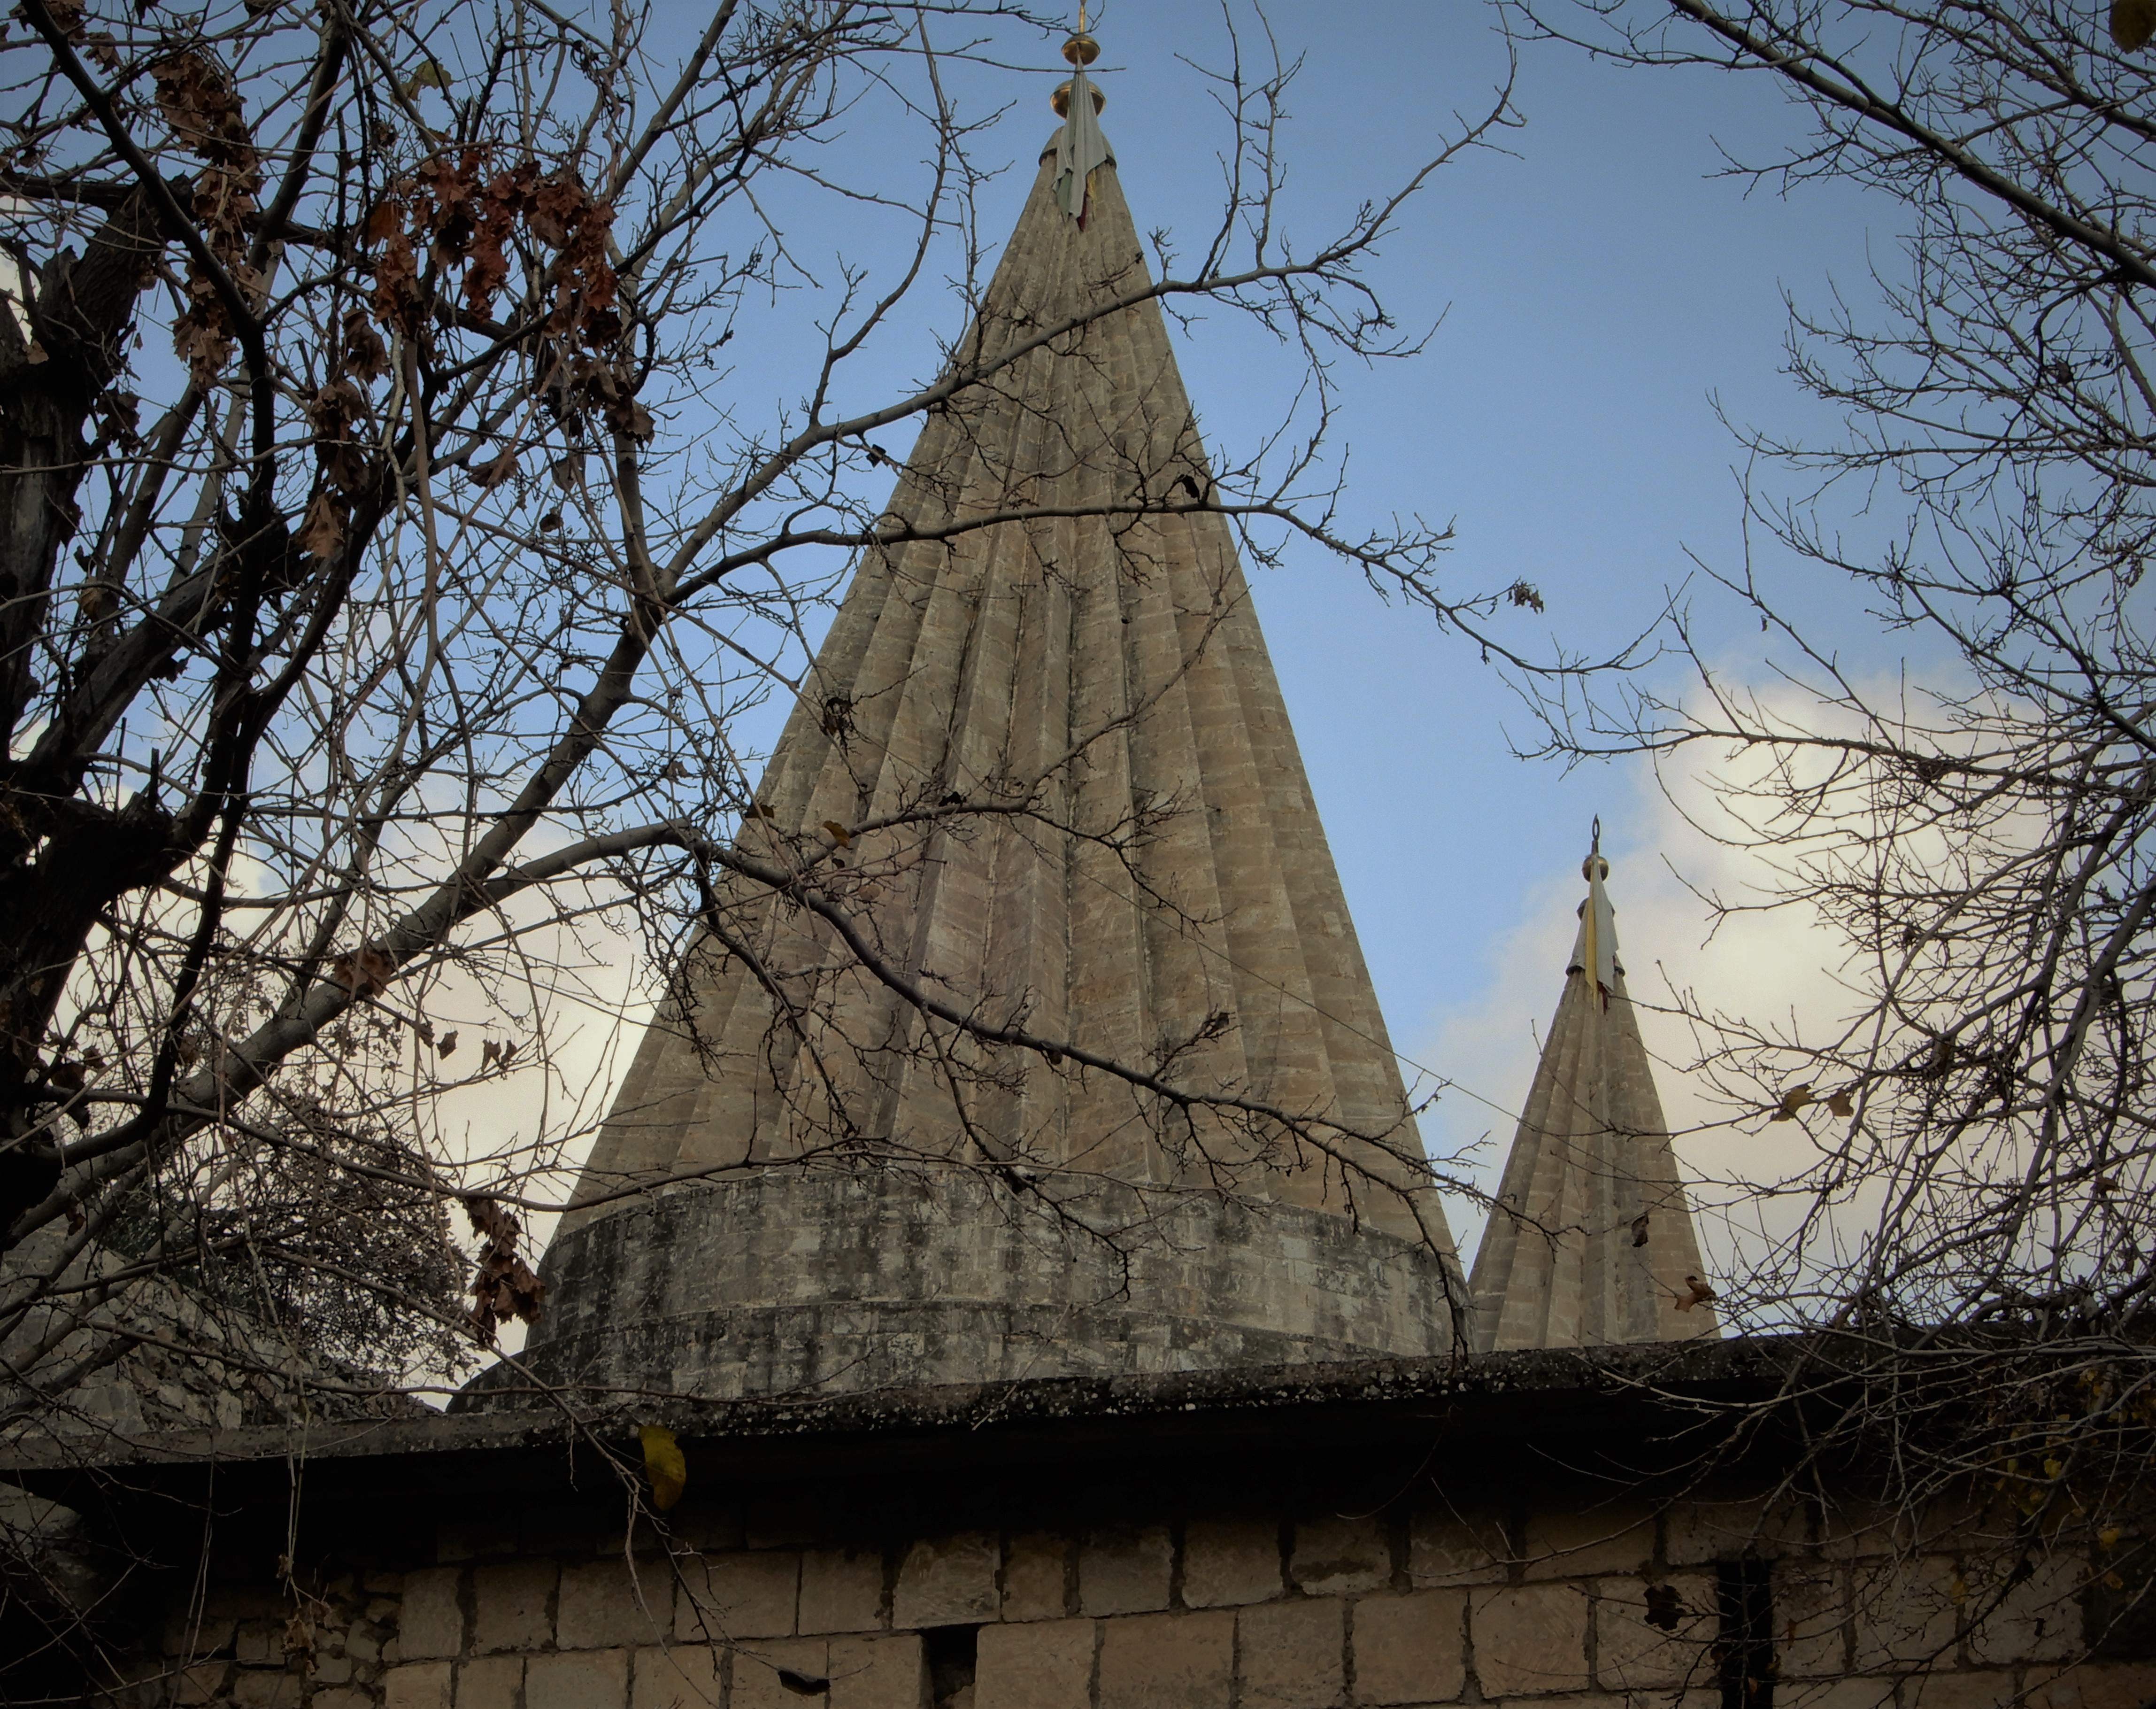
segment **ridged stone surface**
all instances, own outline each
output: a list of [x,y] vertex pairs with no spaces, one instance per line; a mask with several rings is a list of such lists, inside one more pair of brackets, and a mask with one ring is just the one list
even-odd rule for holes
[[[1712,1305],[1676,1310],[1689,1292],[1685,1279],[1704,1272],[1692,1217],[1621,966],[1606,1004],[1576,949],[1472,1273],[1476,1351],[1666,1341],[1719,1332]],[[1646,1243],[1635,1244],[1634,1222],[1646,1214]]]
[[[729,939],[701,939],[638,1053],[578,1188],[583,1197],[645,1189],[568,1216],[544,1266],[555,1303],[531,1339],[537,1369],[710,1392],[1104,1369],[1167,1369],[1450,1348],[1459,1284],[1441,1210],[1410,1166],[1421,1147],[1225,519],[1201,503],[1212,482],[1158,307],[1148,299],[1046,342],[932,414],[889,506],[920,531],[993,517],[992,525],[865,556],[769,765],[741,847],[770,860],[809,861],[893,969],[942,999],[1206,1092],[1241,1097],[1319,1120],[1325,1147],[1302,1146],[1265,1119],[1191,1113],[1096,1069],[968,1044],[862,971],[815,920],[746,890],[722,891]],[[1111,166],[1099,169],[1083,233],[1052,202],[1052,147],[958,360],[1001,351],[1146,286],[1149,275]],[[1003,810],[858,831],[841,857],[827,832],[952,801]],[[829,1171],[687,1177],[798,1159],[836,1140],[843,1153]],[[1061,1226],[1070,1217],[1120,1232],[1106,1243]]]

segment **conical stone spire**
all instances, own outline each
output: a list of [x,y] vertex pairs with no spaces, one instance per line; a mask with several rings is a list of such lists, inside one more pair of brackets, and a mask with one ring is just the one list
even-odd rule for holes
[[1695,1300],[1691,1281],[1704,1275],[1698,1242],[1616,948],[1614,914],[1602,887],[1609,870],[1598,840],[1582,871],[1589,888],[1564,985],[1472,1273],[1476,1351],[1666,1341],[1719,1333],[1712,1307]]
[[[1054,337],[932,413],[888,507],[918,536],[864,558],[738,836],[744,853],[808,867],[905,981],[973,1016],[1153,1073],[1169,1084],[1317,1118],[1332,1157],[1262,1117],[1188,1109],[1076,1061],[969,1042],[863,970],[819,921],[745,888],[721,895],[725,931],[704,935],[639,1051],[578,1187],[583,1200],[640,1189],[567,1217],[543,1265],[552,1292],[529,1358],[551,1380],[716,1394],[1447,1351],[1461,1292],[1441,1212],[1409,1163],[1422,1152],[1226,521],[1206,507],[1212,481],[1158,306],[1147,299]],[[1058,133],[956,365],[968,365],[1145,289],[1149,275],[1109,157],[1091,173],[1082,227],[1055,199]]]

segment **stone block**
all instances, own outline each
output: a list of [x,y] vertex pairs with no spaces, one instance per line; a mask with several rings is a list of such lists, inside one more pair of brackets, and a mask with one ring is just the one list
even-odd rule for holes
[[1087,1616],[1103,1616],[1163,1610],[1169,1606],[1173,1562],[1173,1542],[1168,1527],[1121,1525],[1101,1528],[1088,1535],[1080,1549],[1078,1576],[1081,1611]]
[[536,1650],[552,1640],[552,1605],[559,1571],[552,1560],[521,1560],[474,1568],[473,1650],[478,1654]]
[[1235,1606],[1269,1600],[1283,1593],[1280,1526],[1270,1520],[1208,1518],[1190,1520],[1185,1529],[1182,1600],[1193,1609]]
[[1695,1565],[1748,1555],[1776,1559],[1808,1547],[1808,1516],[1803,1506],[1785,1501],[1770,1506],[1760,1500],[1726,1501],[1686,1501],[1671,1505],[1665,1519],[1665,1560],[1672,1567]]
[[433,1660],[393,1666],[383,1676],[382,1709],[453,1709],[451,1667],[448,1661]]
[[524,1657],[512,1655],[475,1658],[459,1665],[454,1686],[456,1709],[517,1709],[518,1696],[523,1684]]
[[459,1602],[459,1573],[456,1568],[434,1567],[408,1573],[396,1627],[401,1658],[407,1661],[455,1656],[463,1650],[464,1621]]
[[1067,1569],[1071,1549],[1066,1539],[1048,1533],[1025,1533],[1011,1537],[1004,1550],[1001,1588],[1001,1618],[1006,1621],[1056,1620],[1070,1612],[1066,1603]]
[[921,1709],[928,1696],[924,1644],[918,1634],[908,1632],[873,1636],[844,1636],[831,1639],[829,1648],[829,1709]]
[[1204,1613],[1136,1614],[1106,1621],[1101,1624],[1098,1669],[1097,1709],[1226,1709],[1232,1691],[1235,1614],[1210,1610]]
[[241,1622],[234,1635],[234,1656],[243,1666],[283,1665],[282,1623],[252,1620]]
[[1779,1677],[1784,1680],[1838,1676],[1845,1670],[1850,1621],[1840,1569],[1825,1563],[1785,1561],[1773,1569],[1772,1592],[1777,1633],[1776,1655]]
[[1344,1596],[1376,1589],[1391,1583],[1392,1559],[1387,1526],[1380,1515],[1320,1515],[1295,1523],[1289,1568],[1296,1586],[1312,1596]]
[[681,1644],[666,1647],[639,1648],[634,1658],[631,1709],[721,1709],[723,1696],[723,1651],[707,1646]]
[[1418,1509],[1410,1517],[1409,1561],[1409,1580],[1415,1588],[1502,1583],[1507,1578],[1512,1553],[1500,1516],[1489,1509],[1456,1511],[1450,1507]]
[[281,1669],[244,1669],[234,1677],[230,1688],[230,1701],[236,1709],[299,1709],[305,1685],[300,1675]]
[[[224,1661],[187,1664],[177,1669],[173,1681],[172,1701],[187,1709],[194,1709],[194,1706],[207,1705],[223,1696],[229,1667]],[[157,1701],[163,1701],[162,1692]],[[429,1704],[423,1709],[433,1709]]]
[[372,1693],[343,1687],[325,1690],[318,1686],[309,1701],[311,1709],[374,1709],[374,1698]]
[[506,1519],[482,1524],[445,1523],[437,1527],[435,1557],[439,1563],[448,1564],[469,1561],[480,1557],[515,1554],[518,1542],[514,1521]]
[[1973,1657],[1979,1662],[2003,1665],[2064,1660],[2083,1651],[2082,1597],[2087,1575],[2081,1562],[2055,1557],[2032,1561],[2028,1576],[2002,1588],[1974,1580],[1968,1585],[1963,1606],[1969,1623],[1969,1642]]
[[629,1691],[630,1653],[626,1648],[558,1652],[530,1656],[526,1663],[525,1709],[625,1709]]
[[880,1549],[811,1549],[802,1555],[798,1630],[803,1635],[875,1630],[881,1625],[884,1586],[884,1557]]
[[674,1581],[670,1569],[664,1561],[644,1560],[633,1569],[629,1561],[619,1557],[566,1566],[560,1575],[555,1643],[562,1650],[597,1649],[658,1643],[666,1635],[671,1619]]
[[1955,1661],[1958,1599],[1965,1593],[1952,1562],[1935,1557],[1912,1560],[1888,1558],[1860,1560],[1850,1568],[1855,1667],[1861,1674],[1917,1665],[1953,1666]]
[[1579,1577],[1609,1573],[1636,1574],[1647,1569],[1654,1550],[1653,1511],[1645,1503],[1614,1498],[1595,1490],[1567,1501],[1563,1495],[1529,1508],[1521,1542],[1524,1577],[1531,1580]]
[[733,1652],[729,1709],[801,1709],[805,1697],[829,1699],[825,1691],[813,1690],[806,1693],[786,1685],[781,1673],[790,1673],[805,1682],[829,1680],[829,1641],[820,1637],[767,1640],[743,1645]]
[[1816,1511],[1818,1547],[1832,1559],[1852,1559],[1896,1552],[1907,1548],[1911,1528],[1902,1509],[1859,1497],[1835,1495]]
[[1914,1675],[1902,1684],[1901,1709],[1997,1709],[2013,1701],[2015,1695],[2014,1675],[2003,1671],[1961,1671],[1929,1670]]
[[1589,1605],[1586,1593],[1568,1584],[1539,1584],[1471,1592],[1469,1626],[1476,1673],[1486,1698],[1540,1695],[1585,1689],[1589,1684],[1586,1651]]
[[897,1627],[914,1629],[972,1623],[995,1619],[998,1603],[996,1578],[999,1552],[996,1536],[985,1532],[968,1532],[916,1542],[907,1551],[899,1571],[894,1598],[893,1622]]
[[1236,1616],[1239,1709],[1327,1709],[1341,1701],[1344,1693],[1345,1603],[1332,1598],[1275,1602],[1244,1608]]
[[1794,1681],[1776,1686],[1775,1709],[1895,1709],[1895,1680],[1890,1676]]
[[2142,1709],[2156,1698],[2156,1662],[2121,1664],[2086,1664],[2054,1674],[2032,1670],[2025,1683],[2029,1709]]
[[1089,1709],[1096,1645],[1096,1624],[1086,1619],[1062,1619],[985,1627],[980,1631],[973,1709]]
[[1418,1704],[1449,1701],[1459,1697],[1464,1689],[1466,1591],[1453,1589],[1365,1598],[1353,1605],[1352,1646],[1356,1701],[1373,1705]]
[[1683,1686],[1704,1687],[1714,1681],[1717,1665],[1709,1652],[1720,1631],[1718,1593],[1713,1579],[1677,1575],[1652,1587],[1636,1579],[1603,1580],[1594,1605],[1597,1683],[1604,1689],[1635,1690]]
[[794,1633],[800,1569],[800,1556],[789,1551],[721,1553],[683,1559],[676,1601],[675,1636],[682,1641],[705,1642],[785,1636]]

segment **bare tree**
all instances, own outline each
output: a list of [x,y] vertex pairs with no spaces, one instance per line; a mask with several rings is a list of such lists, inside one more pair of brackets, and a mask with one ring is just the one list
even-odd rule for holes
[[1883,695],[1844,665],[1847,634],[1799,634],[1751,565],[1707,567],[1721,589],[1789,644],[1784,681],[1730,685],[1676,625],[1696,672],[1684,692],[1548,704],[1552,747],[1566,754],[1643,754],[1711,789],[1703,830],[1758,856],[1760,894],[1709,898],[1719,916],[1763,907],[1815,913],[1841,944],[1849,1011],[1817,1032],[1679,998],[1735,1123],[1810,1141],[1791,1173],[1727,1183],[1769,1201],[1774,1238],[1748,1246],[1722,1297],[1748,1327],[1825,1330],[1789,1380],[1807,1398],[1819,1457],[1857,1449],[1909,1511],[2002,1503],[1997,1596],[2053,1526],[2067,1557],[2093,1546],[2097,1598],[2120,1598],[2120,1518],[2145,1509],[2156,1257],[2151,1049],[2156,1015],[2156,668],[2144,570],[2156,540],[2156,85],[2128,4],[2112,28],[2098,5],[1948,0],[1520,0],[1506,9],[1518,34],[1560,39],[1634,66],[1719,68],[1783,93],[1798,121],[1785,154],[1724,166],[1770,188],[1842,179],[1875,193],[1907,233],[1900,258],[1822,311],[1792,306],[1789,349],[1794,378],[1840,412],[1848,437],[1820,445],[1749,430],[1751,521],[1853,591],[1849,621],[1881,627],[1922,663]]
[[[993,1076],[1005,1054],[1081,1055],[1142,1097],[1369,1171],[1386,1192],[1431,1178],[1398,1135],[1345,1133],[1253,1094],[1028,1032],[1008,1003],[912,986],[850,921],[863,876],[832,856],[851,838],[1055,811],[1043,778],[1000,798],[908,801],[897,821],[803,838],[757,826],[744,713],[801,690],[798,660],[852,555],[904,545],[911,525],[880,510],[886,457],[870,439],[946,410],[1071,325],[1043,326],[996,351],[953,347],[935,379],[864,404],[836,402],[902,301],[947,265],[976,304],[980,136],[952,80],[989,90],[1058,23],[997,0],[870,7],[845,0],[715,0],[696,40],[670,51],[649,8],[249,3],[187,13],[26,0],[0,60],[14,106],[0,178],[13,284],[0,324],[0,846],[1,1426],[63,1416],[111,1372],[228,1420],[298,1404],[372,1406],[424,1376],[439,1384],[536,1300],[519,1219],[559,1207],[557,1167],[598,1113],[555,1067],[574,997],[619,1010],[615,967],[632,953],[656,984],[691,934],[773,898],[824,922],[839,952],[917,1012],[953,1074]],[[1314,414],[1209,489],[1101,502],[1110,520],[1197,505],[1235,518],[1253,553],[1312,542],[1477,640],[1505,596],[1451,600],[1435,578],[1445,532],[1415,522],[1351,533],[1320,461],[1331,358],[1409,351],[1357,270],[1428,172],[1507,119],[1503,92],[1423,171],[1301,252],[1281,245],[1272,127],[1286,69],[1219,81],[1234,132],[1222,218],[1189,260],[1117,301],[1202,300],[1256,315],[1310,370]],[[808,330],[789,409],[756,420],[711,393],[728,342]],[[444,1094],[519,1073],[553,1101],[516,1146],[467,1149],[443,1114]],[[861,209],[885,238],[830,281],[790,250],[780,209],[822,199]],[[864,112],[921,157],[911,172],[842,139]],[[462,1001],[495,1015],[483,1039],[434,1021]],[[466,1216],[481,1246],[476,1280],[455,1238]],[[834,1119],[826,1151],[859,1142]]]

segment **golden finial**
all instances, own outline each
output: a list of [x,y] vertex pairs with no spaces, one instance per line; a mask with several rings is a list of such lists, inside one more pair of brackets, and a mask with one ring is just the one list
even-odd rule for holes
[[[1099,58],[1100,44],[1086,32],[1086,7],[1081,2],[1078,11],[1078,29],[1064,43],[1061,51],[1065,61],[1081,73]],[[1051,95],[1051,106],[1059,118],[1069,118],[1070,81],[1059,85]],[[1097,86],[1091,86],[1094,108],[1096,114],[1104,109],[1106,96]]]

